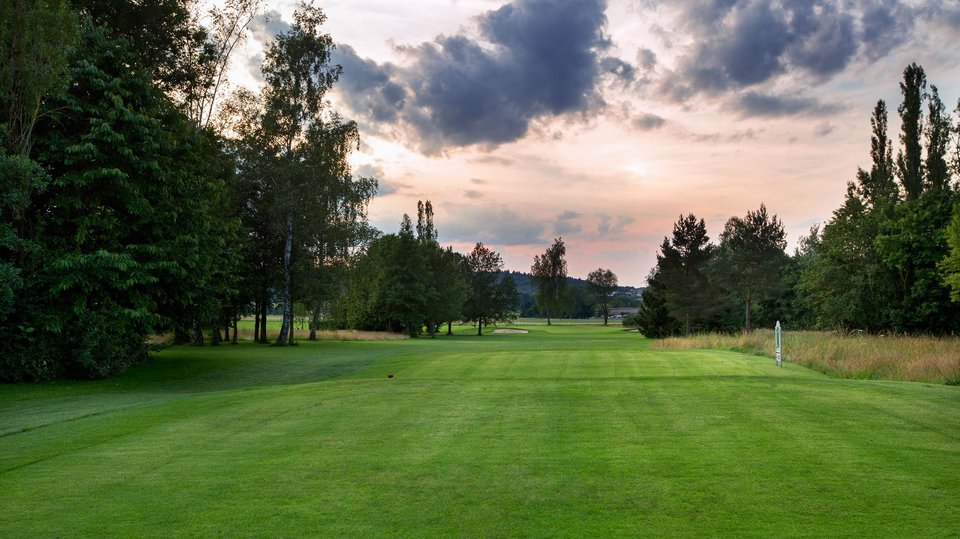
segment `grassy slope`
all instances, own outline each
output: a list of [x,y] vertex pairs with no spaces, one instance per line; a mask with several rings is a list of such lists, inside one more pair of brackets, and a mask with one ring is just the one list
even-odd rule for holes
[[253,345],[168,349],[153,362],[113,381],[0,387],[0,536],[115,536],[484,535],[781,535],[944,536],[956,532],[960,506],[960,388],[907,383],[835,380],[790,364],[777,370],[768,359],[730,352],[649,350],[644,339],[612,327],[536,327],[528,334],[380,342],[321,342],[283,350]]

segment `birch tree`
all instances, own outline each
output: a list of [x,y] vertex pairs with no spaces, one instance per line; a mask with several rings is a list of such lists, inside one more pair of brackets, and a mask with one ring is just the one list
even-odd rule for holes
[[242,171],[261,205],[259,222],[268,228],[260,236],[280,238],[280,298],[283,305],[283,319],[277,344],[287,344],[293,341],[293,314],[296,256],[310,257],[310,263],[324,265],[329,255],[340,256],[363,231],[366,221],[366,203],[376,190],[376,181],[368,178],[353,178],[347,159],[350,152],[360,144],[356,123],[344,119],[331,109],[324,98],[341,74],[341,67],[330,63],[333,39],[319,30],[326,19],[321,10],[305,2],[294,14],[294,22],[290,30],[276,37],[267,50],[262,68],[265,82],[258,99],[240,99],[244,116],[232,131],[241,135]]

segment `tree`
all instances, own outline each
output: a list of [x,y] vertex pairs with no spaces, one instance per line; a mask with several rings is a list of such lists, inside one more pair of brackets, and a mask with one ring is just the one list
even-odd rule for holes
[[418,201],[417,237],[419,245],[419,254],[424,260],[426,285],[424,314],[427,331],[431,338],[435,337],[437,325],[443,322],[448,322],[448,334],[452,334],[452,321],[460,317],[463,305],[469,294],[468,283],[463,271],[463,257],[450,248],[442,249],[437,242],[438,233],[434,225],[434,215],[431,201]]
[[459,319],[462,315],[464,305],[470,294],[469,283],[463,272],[464,257],[450,248],[442,249],[438,246],[428,249],[428,256],[427,263],[430,275],[428,286],[431,291],[428,297],[425,313],[428,332],[431,337],[435,336],[437,324],[445,322],[448,324],[448,334],[452,334],[452,321]]
[[670,315],[682,322],[685,334],[690,335],[692,322],[705,317],[710,313],[714,305],[704,271],[713,254],[714,246],[710,244],[703,219],[697,220],[693,214],[689,214],[685,217],[680,216],[673,229],[672,240],[665,237],[657,257],[657,279],[663,286],[663,296]]
[[247,27],[262,10],[262,0],[225,0],[221,6],[215,6],[209,10],[210,29],[205,46],[197,52],[198,75],[195,80],[181,91],[185,109],[189,117],[201,128],[208,127],[215,115],[217,98],[227,85],[226,76],[234,50],[245,42]]
[[503,263],[499,254],[478,242],[466,259],[466,265],[469,270],[470,293],[463,309],[465,321],[477,323],[478,336],[482,336],[482,327],[490,323],[505,322],[513,319],[515,306],[518,300],[515,283],[511,277],[502,273]]
[[21,209],[23,222],[31,225],[20,230],[20,239],[28,245],[15,257],[22,287],[17,298],[17,320],[0,323],[0,336],[6,344],[1,376],[6,379],[39,379],[60,376],[88,378],[106,376],[147,358],[144,335],[169,328],[184,306],[194,303],[189,291],[231,284],[211,269],[231,267],[222,245],[230,240],[231,224],[223,220],[224,188],[216,142],[197,130],[154,84],[148,73],[136,68],[136,54],[128,42],[110,38],[105,31],[86,23],[69,65],[70,85],[44,105],[59,112],[55,119],[40,113],[35,128],[34,155],[48,179],[44,189],[35,190]]
[[587,283],[596,299],[598,309],[603,317],[604,321],[604,325],[607,325],[609,315],[611,296],[616,289],[618,284],[617,276],[609,269],[599,268],[589,273],[587,279]]
[[918,198],[923,188],[923,167],[921,137],[924,130],[923,123],[922,101],[925,95],[926,85],[926,78],[923,68],[913,63],[905,68],[903,75],[904,79],[900,84],[903,101],[898,109],[901,117],[901,131],[900,140],[902,147],[897,159],[897,173],[905,192],[906,199],[910,200]]
[[366,274],[365,281],[355,284],[369,289],[369,302],[366,307],[366,329],[385,330],[391,332],[404,332],[411,336],[418,336],[425,320],[428,282],[426,268],[426,262],[419,251],[419,245],[413,233],[409,217],[405,214],[398,234],[384,236],[375,241],[368,253],[367,264],[372,266]]
[[644,290],[639,309],[635,317],[639,332],[647,338],[661,338],[677,334],[680,330],[680,324],[669,313],[665,296],[665,288],[659,276],[659,270],[655,266],[647,277],[647,286]]
[[952,209],[959,196],[952,190],[930,190],[923,192],[919,198],[906,201],[897,207],[894,217],[883,224],[882,232],[877,239],[877,247],[884,264],[894,273],[896,286],[887,307],[889,314],[889,328],[897,331],[948,334],[960,331],[960,306],[950,301],[950,290],[944,285],[938,265],[950,252],[946,232],[951,220]]
[[564,258],[566,250],[562,238],[556,238],[554,244],[541,255],[536,255],[531,270],[537,285],[537,291],[535,295],[537,305],[546,314],[547,324],[551,324],[550,315],[561,313],[570,302],[566,293],[567,275],[567,264]]
[[785,252],[786,242],[783,225],[776,215],[769,216],[765,205],[761,204],[759,211],[748,211],[744,218],[733,217],[727,221],[716,257],[712,263],[709,271],[715,281],[732,297],[737,299],[744,307],[744,332],[751,332],[751,308],[758,302],[776,297],[783,293],[782,275],[787,259]]
[[[905,69],[900,87],[904,99],[898,108],[901,118],[900,148],[895,168],[890,165],[891,145],[886,136],[886,108],[879,101],[872,118],[871,158],[873,163],[870,171],[858,170],[856,181],[848,184],[846,200],[824,227],[822,234],[811,242],[811,254],[805,262],[797,284],[798,293],[816,314],[818,326],[863,329],[869,331],[891,330],[947,333],[958,329],[956,305],[951,305],[938,265],[949,251],[945,233],[953,206],[958,196],[951,179],[947,156],[950,134],[954,132],[952,121],[940,100],[937,86],[931,85],[930,95],[926,93],[926,77],[921,67],[913,63]],[[927,118],[923,121],[923,99],[928,99]]]
[[926,175],[925,188],[935,190],[944,190],[949,188],[950,173],[947,160],[948,145],[953,128],[951,119],[939,97],[938,87],[931,84],[931,90],[928,107],[928,123],[926,133],[926,150],[925,171]]
[[960,203],[954,206],[952,219],[947,232],[947,240],[950,247],[950,252],[948,256],[944,258],[938,266],[941,272],[944,284],[950,287],[951,291],[951,300],[954,302],[960,302]]
[[872,163],[870,173],[860,170],[857,177],[859,184],[856,192],[871,209],[882,209],[898,202],[899,196],[899,191],[895,181],[895,173],[892,155],[892,144],[887,135],[888,116],[885,101],[878,100],[871,118],[871,125],[872,131],[870,152]]
[[0,5],[0,75],[0,124],[5,125],[3,147],[8,155],[29,156],[33,141],[33,131],[44,100],[59,90],[67,80],[67,68],[69,55],[78,38],[78,17],[65,0],[10,0]]
[[[921,67],[911,63],[904,72],[904,80],[900,85],[904,100],[900,107],[902,126],[901,142],[904,147],[902,159],[898,159],[898,175],[904,189],[908,194],[905,201],[897,205],[883,223],[875,243],[884,265],[894,274],[896,286],[888,304],[889,327],[896,330],[947,333],[960,329],[960,311],[949,301],[949,291],[944,285],[937,266],[949,252],[945,231],[950,221],[953,205],[958,199],[958,192],[951,187],[946,157],[949,134],[953,131],[952,123],[940,101],[937,88],[932,86],[932,94],[925,93],[926,77]],[[922,99],[929,99],[928,115],[925,129],[922,107]],[[921,137],[926,134],[926,160],[920,159],[923,148]]]
[[208,69],[214,51],[207,45],[207,32],[199,25],[190,9],[190,2],[186,0],[71,0],[74,8],[90,17],[97,26],[103,29],[111,40],[126,42],[136,54],[129,58],[131,68],[148,76],[153,84],[175,99],[197,87],[204,71]]
[[433,210],[431,201],[426,199],[426,202],[418,201],[418,212],[417,235],[417,239],[422,243],[428,244],[437,242],[438,234],[434,226]]
[[352,177],[347,159],[349,152],[359,144],[357,126],[329,109],[323,98],[339,77],[341,67],[329,64],[333,41],[329,35],[319,33],[325,17],[321,10],[309,4],[302,4],[294,15],[294,23],[289,31],[276,37],[269,47],[262,67],[265,83],[259,99],[240,93],[226,109],[242,112],[245,116],[230,129],[241,138],[244,174],[262,204],[257,220],[270,229],[262,232],[265,237],[280,238],[280,295],[283,305],[283,318],[278,344],[291,343],[293,335],[293,319],[295,256],[312,256],[316,263],[324,264],[324,256],[333,251],[339,255],[365,230],[365,205],[376,189],[376,180]]

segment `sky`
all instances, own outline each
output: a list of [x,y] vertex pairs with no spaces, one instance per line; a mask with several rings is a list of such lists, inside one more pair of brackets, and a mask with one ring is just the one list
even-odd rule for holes
[[[656,262],[657,248],[680,216],[690,213],[705,219],[710,237],[716,243],[726,220],[764,205],[784,222],[791,251],[812,226],[829,220],[859,167],[869,168],[870,116],[878,98],[887,101],[892,139],[898,131],[899,82],[908,63],[920,63],[950,111],[960,95],[960,65],[955,58],[960,39],[960,3],[956,0],[757,1],[753,0],[330,0],[317,3],[328,16],[324,28],[337,44],[333,60],[344,68],[330,102],[345,116],[358,122],[363,145],[350,159],[356,175],[377,177],[381,188],[369,207],[370,223],[386,233],[396,232],[404,212],[415,218],[418,200],[432,200],[440,243],[467,253],[478,240],[501,253],[507,269],[522,271],[559,236],[566,242],[569,275],[582,278],[598,267],[613,269],[622,284],[642,286]],[[267,0],[266,15],[251,25],[251,36],[234,67],[235,79],[256,84],[265,41],[292,22],[293,0]]]

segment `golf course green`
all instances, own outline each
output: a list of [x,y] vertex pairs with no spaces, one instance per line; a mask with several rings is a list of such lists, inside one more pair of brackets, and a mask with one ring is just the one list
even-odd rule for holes
[[395,341],[318,341],[283,348],[245,343],[212,347],[172,347],[156,353],[151,362],[108,381],[0,385],[0,537],[382,537],[785,536],[942,537],[960,534],[960,386],[834,379],[787,362],[779,369],[767,358],[731,352],[649,350],[647,339],[611,326],[528,326],[529,333],[473,336],[474,328],[462,327],[456,336]]

